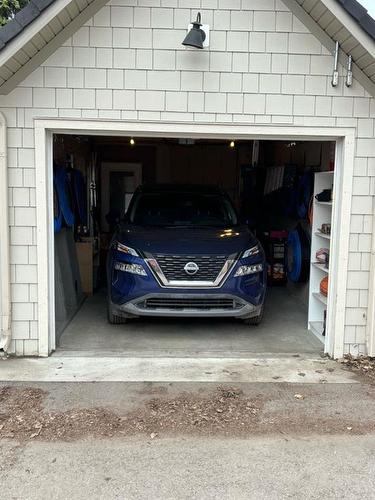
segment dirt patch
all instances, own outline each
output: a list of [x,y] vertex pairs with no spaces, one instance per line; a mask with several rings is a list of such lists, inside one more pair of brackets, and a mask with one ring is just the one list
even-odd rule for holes
[[246,397],[240,389],[231,387],[218,387],[216,392],[208,396],[200,396],[196,394],[184,393],[174,398],[158,399],[154,398],[146,403],[143,408],[134,410],[124,417],[123,421],[127,427],[151,434],[155,434],[164,431],[173,433],[178,432],[188,433],[223,434],[233,435],[245,429],[250,429],[255,427],[264,403],[260,397],[256,399]]
[[133,435],[145,432],[154,438],[161,431],[170,432],[181,431],[185,433],[200,431],[207,433],[223,432],[233,434],[239,426],[249,429],[257,417],[262,403],[245,397],[239,389],[219,387],[211,397],[201,397],[187,393],[171,399],[164,399],[153,398],[142,406],[122,416],[102,408],[79,409],[60,412],[43,411],[43,400],[48,394],[40,389],[28,388],[5,387],[0,389],[0,438],[16,438],[22,440],[42,438],[46,440],[75,439],[90,435],[108,437],[116,435]]
[[355,358],[349,354],[350,355],[346,355],[342,361],[342,364],[347,368],[359,374],[363,375],[368,378],[371,382],[375,383],[375,358],[366,356],[361,356]]
[[4,387],[0,389],[0,438],[15,438],[21,440],[34,439],[40,437],[49,440],[70,439],[74,440],[86,435],[96,434],[106,436],[113,434],[119,419],[112,413],[100,408],[72,410],[64,412],[46,412],[43,408],[43,402],[47,393],[41,389],[29,388]]
[[102,407],[82,408],[75,408],[64,411],[50,411],[45,408],[44,401],[49,393],[39,388],[5,386],[0,389],[0,439],[14,439],[21,442],[32,440],[55,441],[59,440],[72,441],[87,437],[104,438],[143,435],[151,439],[173,435],[191,435],[243,437],[258,434],[293,434],[298,435],[317,434],[339,434],[343,433],[364,434],[375,431],[375,422],[373,418],[363,418],[353,423],[353,416],[340,415],[338,411],[327,416],[323,406],[309,407],[309,401],[314,395],[310,392],[298,393],[287,386],[278,407],[262,393],[253,393],[250,398],[238,387],[220,386],[208,392],[182,392],[174,395],[155,390],[147,401],[123,414]]

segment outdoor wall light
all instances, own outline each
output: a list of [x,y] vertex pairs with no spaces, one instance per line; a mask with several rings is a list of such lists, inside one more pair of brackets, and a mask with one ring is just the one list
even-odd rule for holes
[[209,26],[201,24],[201,15],[199,12],[197,15],[196,21],[192,21],[188,28],[188,33],[182,43],[184,46],[202,49],[209,46]]
[[135,145],[135,142],[134,138],[131,138],[129,142],[130,145],[133,146]]

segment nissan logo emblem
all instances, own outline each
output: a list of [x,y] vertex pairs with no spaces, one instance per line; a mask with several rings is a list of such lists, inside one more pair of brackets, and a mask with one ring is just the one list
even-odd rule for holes
[[195,275],[199,270],[199,269],[198,265],[194,262],[188,262],[184,267],[185,272],[189,275]]

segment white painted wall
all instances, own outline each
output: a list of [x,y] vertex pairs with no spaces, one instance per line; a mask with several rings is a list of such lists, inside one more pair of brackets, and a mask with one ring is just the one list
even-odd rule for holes
[[[321,126],[355,127],[357,131],[356,155],[352,205],[348,285],[346,306],[345,351],[357,354],[366,351],[365,333],[368,296],[373,204],[375,192],[375,145],[374,132],[375,102],[356,81],[350,90],[344,86],[344,70],[340,67],[340,86],[331,88],[332,57],[321,44],[279,0],[113,0],[8,96],[0,96],[0,108],[6,116],[8,124],[8,147],[13,335],[12,350],[18,354],[32,355],[38,353],[36,234],[34,139],[33,119],[37,117],[60,117],[102,119],[175,121],[221,123],[284,124],[317,126],[317,132]],[[202,51],[184,49],[181,44],[188,23],[200,9],[203,21],[212,27],[210,49]]]

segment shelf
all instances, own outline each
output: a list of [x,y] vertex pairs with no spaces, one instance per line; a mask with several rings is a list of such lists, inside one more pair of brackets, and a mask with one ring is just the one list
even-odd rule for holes
[[319,301],[326,306],[327,306],[327,297],[323,295],[320,293],[313,293],[313,297],[314,297]]
[[[335,171],[316,172],[314,178],[313,209],[313,230],[311,236],[311,269],[309,287],[309,317],[308,326],[309,332],[315,336],[323,343],[325,343],[325,336],[322,335],[324,324],[324,318],[329,311],[329,299],[319,291],[323,278],[326,282],[330,275],[329,263],[317,261],[316,252],[323,247],[329,250],[332,246],[330,243],[333,238],[333,234],[327,234],[321,231],[322,227],[327,228],[332,223],[334,199],[330,199],[333,195],[334,176]],[[326,201],[318,201],[315,197],[324,192],[322,196]]]
[[325,239],[330,240],[331,238],[330,234],[326,234],[319,231],[316,231],[315,234],[316,235]]
[[325,339],[326,338],[322,335],[323,329],[323,322],[310,322],[309,325],[309,329],[320,341],[324,343]]
[[329,274],[329,268],[328,270],[325,266],[325,264],[321,264],[316,262],[312,262],[312,265],[316,268],[327,274]]
[[315,203],[319,205],[325,206],[329,206],[332,207],[332,201],[328,202],[323,202],[315,200]]

